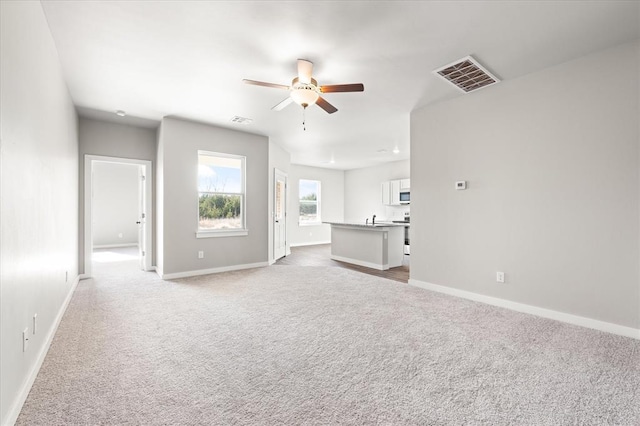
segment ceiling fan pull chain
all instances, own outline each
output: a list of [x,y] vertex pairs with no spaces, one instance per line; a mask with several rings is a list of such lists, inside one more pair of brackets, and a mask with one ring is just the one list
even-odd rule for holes
[[306,131],[306,107],[303,107],[303,123],[302,121],[303,127],[303,131]]

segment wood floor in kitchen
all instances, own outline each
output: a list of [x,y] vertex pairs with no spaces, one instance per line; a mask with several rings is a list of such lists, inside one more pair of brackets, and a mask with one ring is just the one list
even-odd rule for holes
[[290,255],[279,259],[276,263],[280,265],[320,266],[326,266],[341,267],[357,271],[371,275],[382,277],[401,282],[408,283],[409,277],[409,256],[405,256],[405,260],[402,266],[383,271],[342,262],[337,261],[330,259],[331,251],[331,244],[316,245],[297,247],[292,247]]

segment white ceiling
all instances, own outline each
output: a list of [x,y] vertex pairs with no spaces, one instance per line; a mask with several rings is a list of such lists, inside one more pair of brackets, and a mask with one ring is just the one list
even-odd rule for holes
[[[470,54],[504,81],[638,38],[640,3],[636,1],[504,1],[403,2],[399,1],[354,2],[200,1],[42,1],[72,98],[82,114],[115,117],[114,111],[120,109],[135,117],[159,122],[163,116],[176,116],[264,135],[290,152],[294,163],[342,169],[349,169],[409,158],[409,117],[411,110],[463,94],[434,75],[432,70]],[[269,109],[287,96],[286,91],[242,84],[244,78],[288,85],[296,74],[296,58],[314,61],[314,76],[320,84],[364,83],[364,93],[330,93],[323,96],[340,110],[330,116],[315,105],[306,111],[307,131],[302,130],[302,108],[294,104],[277,113]],[[232,124],[230,118],[237,115],[254,119],[250,125]],[[391,153],[396,144],[401,153]],[[336,164],[328,164],[333,155]]]

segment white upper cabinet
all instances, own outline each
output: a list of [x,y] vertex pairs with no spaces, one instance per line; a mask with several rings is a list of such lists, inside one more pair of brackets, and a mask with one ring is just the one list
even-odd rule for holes
[[391,187],[391,200],[390,205],[400,205],[400,193],[401,181],[399,180],[392,180],[394,181],[390,181]]
[[382,204],[385,205],[390,205],[391,203],[391,186],[389,181],[382,183]]
[[410,179],[400,179],[396,180],[388,181],[382,183],[381,187],[382,195],[382,205],[388,205],[397,206],[401,205],[400,198],[400,192],[408,190],[410,187]]

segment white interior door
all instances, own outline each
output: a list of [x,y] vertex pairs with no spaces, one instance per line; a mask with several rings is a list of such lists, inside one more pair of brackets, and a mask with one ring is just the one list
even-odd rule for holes
[[141,165],[139,167],[139,181],[138,185],[139,193],[138,201],[139,199],[138,221],[136,222],[138,226],[138,237],[139,257],[140,267],[142,270],[146,270],[146,261],[145,257],[148,252],[146,245],[146,192],[146,185],[145,166]]
[[274,236],[274,261],[286,255],[286,223],[287,217],[286,213],[287,199],[287,175],[279,170],[275,169],[274,188],[274,224],[273,228]]

